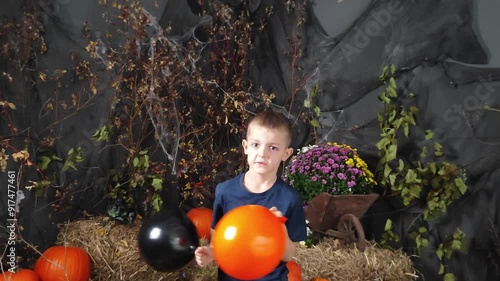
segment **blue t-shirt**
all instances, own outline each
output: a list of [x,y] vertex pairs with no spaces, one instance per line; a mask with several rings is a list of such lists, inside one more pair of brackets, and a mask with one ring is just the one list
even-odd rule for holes
[[[305,216],[301,197],[299,193],[289,185],[279,178],[277,180],[269,190],[261,193],[252,193],[246,189],[243,183],[244,173],[217,185],[215,194],[215,198],[213,208],[213,214],[212,229],[214,229],[218,221],[229,211],[239,206],[252,204],[259,205],[269,208],[274,206],[278,208],[288,220],[285,223],[290,239],[294,242],[304,241],[306,238],[306,231]],[[282,261],[270,274],[258,280],[261,281],[276,281],[287,280],[288,269],[286,267],[286,263]],[[233,278],[224,274],[219,268],[218,280],[227,281],[237,281],[238,279]]]

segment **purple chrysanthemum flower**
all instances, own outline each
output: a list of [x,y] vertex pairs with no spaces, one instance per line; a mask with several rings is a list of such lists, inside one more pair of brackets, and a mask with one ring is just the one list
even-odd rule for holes
[[331,167],[327,166],[323,166],[322,168],[321,166],[321,171],[326,174],[327,174],[331,171]]
[[[356,159],[357,154],[355,150],[345,145],[337,145],[331,144],[323,144],[308,146],[299,149],[297,154],[293,158],[287,169],[285,180],[304,194],[309,200],[314,194],[316,187],[318,192],[322,191],[323,185],[331,194],[347,194],[362,190],[369,186],[368,182],[364,177],[364,172],[355,165],[359,163]],[[346,164],[347,161],[353,165]]]

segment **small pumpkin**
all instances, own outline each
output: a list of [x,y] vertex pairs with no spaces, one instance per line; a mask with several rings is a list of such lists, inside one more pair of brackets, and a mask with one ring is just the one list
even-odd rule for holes
[[313,281],[328,281],[328,279],[320,277],[314,277],[310,280]]
[[201,240],[203,238],[206,239],[210,238],[212,218],[213,213],[212,209],[203,207],[195,207],[190,210],[186,215],[195,226],[197,231],[198,236]]
[[0,281],[39,281],[38,275],[32,270],[28,269],[22,269],[14,273],[7,271],[0,275]]
[[302,272],[301,268],[295,261],[291,260],[286,263],[286,266],[289,272],[288,275],[288,281],[301,281],[302,279]]
[[88,281],[91,273],[91,262],[88,253],[80,247],[66,246],[52,246],[45,251],[42,256],[39,257],[35,265],[34,270],[38,275],[41,281]]

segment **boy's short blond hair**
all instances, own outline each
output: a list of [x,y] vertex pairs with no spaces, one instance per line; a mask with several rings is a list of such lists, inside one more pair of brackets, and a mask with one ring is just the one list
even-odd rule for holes
[[270,109],[268,110],[262,111],[258,113],[248,122],[247,129],[247,136],[250,125],[256,125],[271,129],[283,129],[287,132],[289,144],[291,143],[292,133],[292,126],[288,118],[283,114]]

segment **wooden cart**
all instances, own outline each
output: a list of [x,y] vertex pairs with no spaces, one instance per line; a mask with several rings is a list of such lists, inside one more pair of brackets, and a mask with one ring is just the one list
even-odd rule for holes
[[364,251],[366,244],[364,231],[359,219],[364,214],[377,198],[378,194],[373,193],[369,194],[349,195],[331,195],[327,193],[321,193],[309,201],[305,210],[306,219],[308,220],[308,227],[314,232],[338,238],[343,245],[348,245],[355,244],[360,251]]

